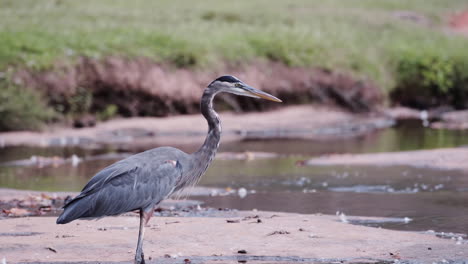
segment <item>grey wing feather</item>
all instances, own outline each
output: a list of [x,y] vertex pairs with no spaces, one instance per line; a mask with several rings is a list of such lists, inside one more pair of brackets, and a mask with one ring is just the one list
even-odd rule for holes
[[182,170],[179,162],[174,165],[172,162],[158,162],[149,164],[136,162],[133,160],[123,160],[112,165],[104,169],[94,176],[83,189],[80,194],[64,206],[64,211],[57,220],[57,223],[67,223],[79,218],[91,218],[114,215],[138,209],[145,209],[154,206],[169,195],[174,189],[176,181],[180,178]]
[[96,191],[101,189],[106,183],[113,179],[126,174],[131,174],[139,168],[135,164],[133,166],[124,160],[115,163],[105,168],[99,172],[93,177],[91,179],[83,188],[81,192],[74,200],[85,196],[90,194]]

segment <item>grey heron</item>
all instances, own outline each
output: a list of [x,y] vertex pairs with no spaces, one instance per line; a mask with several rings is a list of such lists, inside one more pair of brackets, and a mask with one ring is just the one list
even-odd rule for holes
[[153,214],[156,206],[171,194],[196,183],[205,172],[215,156],[220,141],[221,133],[220,119],[213,108],[213,99],[219,93],[223,92],[280,102],[281,100],[269,94],[251,87],[234,76],[222,76],[210,83],[204,91],[201,100],[201,112],[208,124],[208,133],[202,146],[194,153],[188,154],[178,149],[170,147],[161,147],[148,150],[134,155],[119,161],[105,168],[92,177],[77,196],[64,205],[64,210],[57,220],[57,224],[65,224],[80,218],[89,219],[117,215],[127,212],[139,210],[140,219],[139,232],[135,258],[135,263],[144,263],[143,241],[145,226]]

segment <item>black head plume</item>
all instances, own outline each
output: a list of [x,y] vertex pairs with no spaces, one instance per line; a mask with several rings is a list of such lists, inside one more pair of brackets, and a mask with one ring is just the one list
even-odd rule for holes
[[211,83],[213,83],[217,81],[224,82],[233,83],[242,82],[239,79],[233,76],[229,75],[224,75],[226,76],[222,76],[218,78]]

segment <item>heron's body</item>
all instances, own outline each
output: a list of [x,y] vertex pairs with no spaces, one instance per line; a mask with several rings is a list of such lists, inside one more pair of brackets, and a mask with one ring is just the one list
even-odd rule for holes
[[228,92],[248,96],[267,99],[280,102],[281,100],[246,85],[236,78],[231,76],[224,76],[215,80],[205,89],[201,101],[201,111],[208,123],[209,130],[205,142],[197,152],[189,154],[172,147],[162,147],[153,149],[134,155],[110,165],[99,172],[88,182],[79,195],[64,206],[64,211],[57,220],[57,224],[65,224],[80,218],[98,218],[106,216],[112,216],[136,210],[140,210],[140,230],[135,263],[144,263],[142,247],[142,242],[144,231],[144,226],[153,214],[156,205],[176,191],[196,183],[204,173],[212,161],[218,148],[221,135],[221,129],[219,117],[213,109],[212,101],[215,95],[220,92]]
[[150,210],[173,192],[178,186],[182,186],[184,168],[194,167],[189,158],[189,155],[177,149],[168,147],[162,147],[143,152],[132,156],[111,165],[101,171],[93,177],[83,189],[81,193],[66,205],[64,213],[58,218],[57,223],[64,224],[79,218],[96,218],[107,216],[118,215],[127,212],[142,209],[146,211]]

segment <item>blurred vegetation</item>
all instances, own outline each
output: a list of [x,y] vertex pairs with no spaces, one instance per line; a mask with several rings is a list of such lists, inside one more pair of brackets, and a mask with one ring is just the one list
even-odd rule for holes
[[32,91],[12,84],[8,81],[0,80],[0,131],[18,130],[22,130],[26,129],[33,130],[39,129],[44,122],[53,118],[54,116],[54,111],[47,106],[41,99],[39,95]]
[[329,0],[325,1],[313,0],[282,1],[276,0],[241,1],[213,0],[190,2],[179,0],[147,1],[143,0],[128,1],[124,0],[79,1],[66,0],[0,0],[0,41],[0,71],[9,67],[27,67],[38,70],[47,68],[57,61],[72,62],[80,56],[99,58],[116,54],[128,57],[147,57],[159,62],[169,62],[178,67],[189,67],[203,69],[213,69],[227,62],[233,65],[261,59],[281,62],[291,66],[314,66],[326,69],[350,72],[356,76],[374,80],[388,95],[394,90],[392,98],[404,98],[400,94],[406,92],[446,98],[446,102],[465,108],[466,102],[459,102],[467,89],[466,79],[468,38],[449,33],[446,28],[448,16],[454,12],[468,8],[467,0]]
[[408,55],[400,60],[397,69],[397,76],[399,77],[396,88],[391,92],[391,96],[394,101],[422,109],[441,106],[452,106],[458,109],[463,109],[468,108],[468,59],[463,57],[442,57],[435,54],[406,54]]

